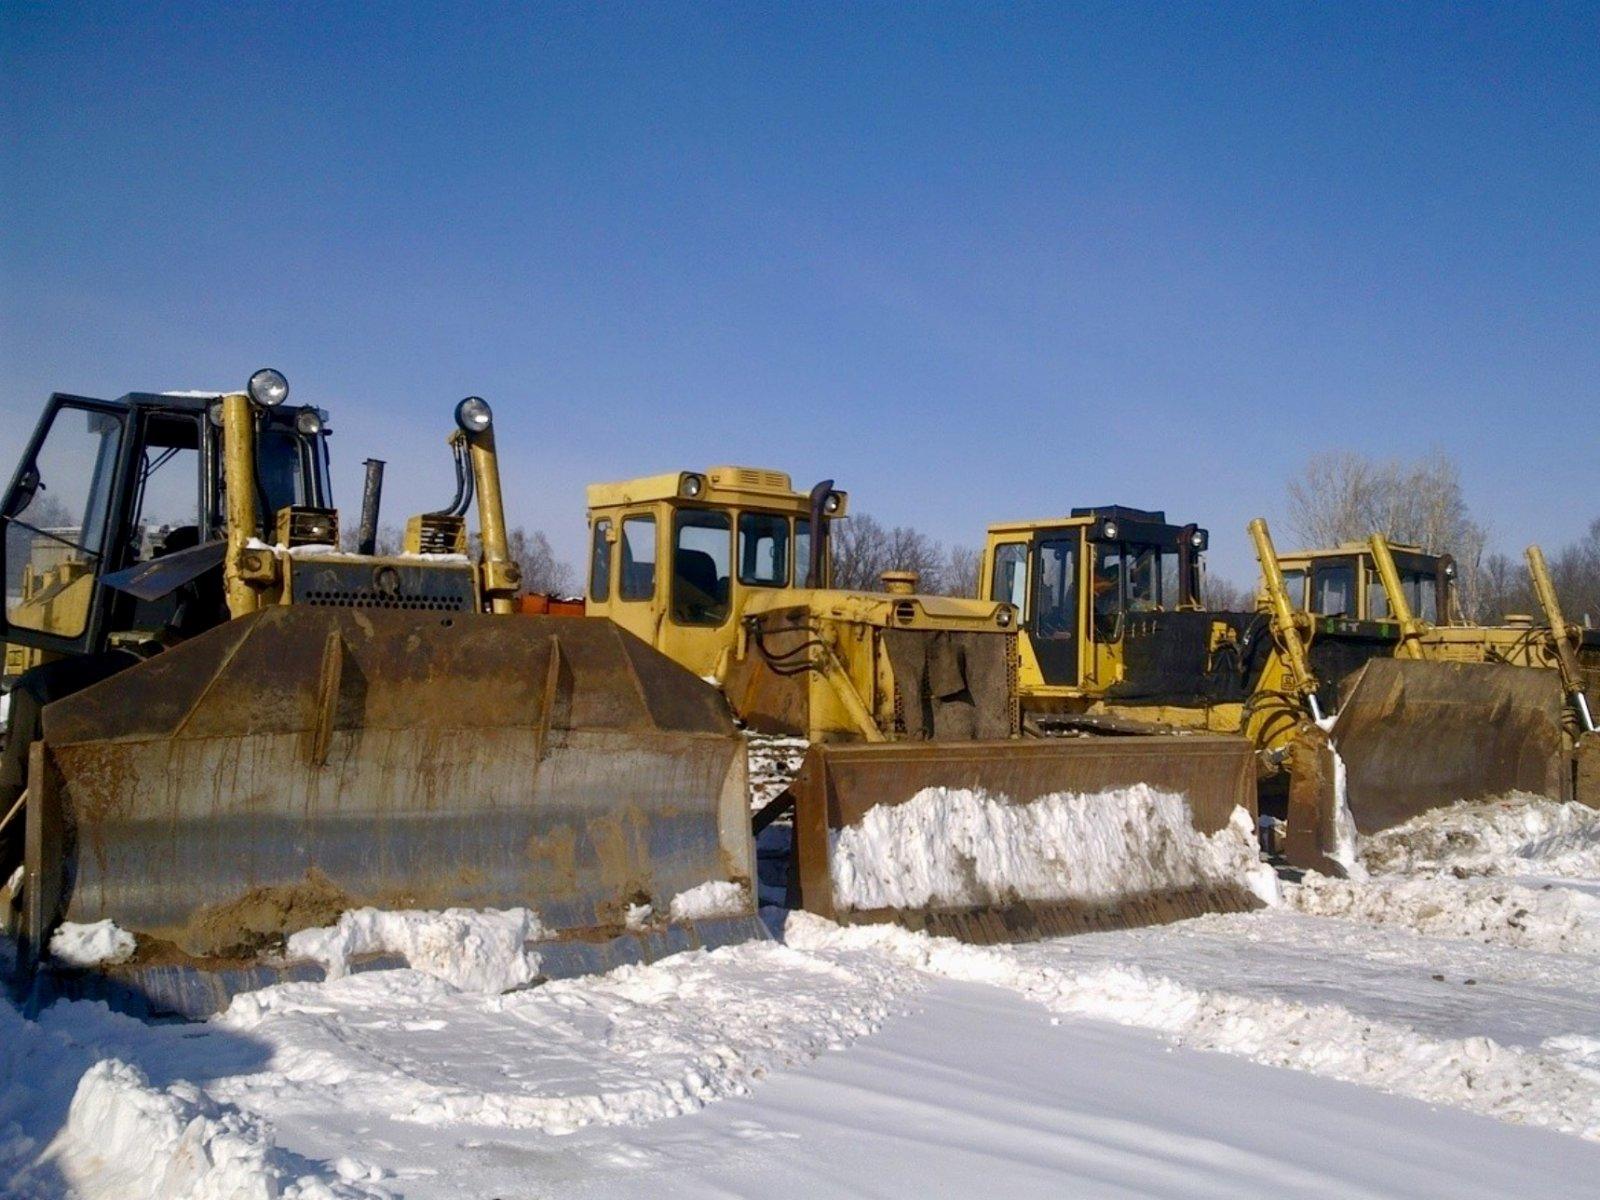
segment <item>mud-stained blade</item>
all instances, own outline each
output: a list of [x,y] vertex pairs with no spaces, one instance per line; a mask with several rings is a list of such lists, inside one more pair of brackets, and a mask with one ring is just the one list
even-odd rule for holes
[[[346,908],[530,907],[558,935],[603,941],[623,934],[628,906],[647,903],[665,915],[672,897],[708,881],[735,881],[753,893],[743,745],[716,691],[606,620],[282,606],[231,622],[45,709],[43,742],[36,745],[28,823],[27,933],[35,950],[57,921],[113,920],[180,965],[248,962],[293,930],[330,923]],[[739,915],[755,924],[753,899]]]
[[1375,659],[1366,664],[1344,701],[1332,730],[1333,745],[1345,765],[1347,803],[1357,831],[1367,835],[1397,825],[1431,808],[1520,790],[1561,800],[1571,799],[1572,771],[1562,740],[1563,697],[1556,671],[1494,664]]
[[[1155,924],[1217,911],[1242,911],[1260,904],[1242,883],[1156,886],[1110,899],[1021,898],[982,907],[935,904],[918,909],[854,908],[837,896],[831,855],[835,838],[880,806],[902,805],[930,787],[982,792],[993,802],[1019,806],[1058,793],[1098,794],[1142,784],[1186,797],[1195,830],[1208,835],[1226,827],[1237,807],[1257,818],[1255,759],[1249,743],[1242,738],[1197,734],[873,745],[812,745],[791,788],[796,801],[791,904],[841,922],[893,922],[932,933],[982,943],[1020,941],[1102,929]],[[1055,848],[1070,859],[1072,847]]]

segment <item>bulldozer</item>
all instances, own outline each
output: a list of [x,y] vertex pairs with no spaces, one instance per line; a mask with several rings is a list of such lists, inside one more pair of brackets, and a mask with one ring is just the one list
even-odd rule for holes
[[1528,546],[1525,557],[1545,623],[1513,613],[1500,625],[1473,625],[1462,618],[1455,596],[1455,567],[1448,555],[1432,555],[1374,533],[1366,542],[1273,558],[1269,543],[1262,558],[1267,603],[1291,610],[1304,622],[1385,622],[1395,630],[1392,655],[1371,661],[1341,683],[1337,716],[1328,730],[1345,778],[1343,798],[1309,792],[1289,811],[1289,840],[1297,860],[1321,866],[1336,840],[1334,803],[1343,803],[1355,832],[1368,834],[1392,827],[1440,805],[1520,791],[1600,807],[1600,738],[1592,718],[1600,688],[1600,632],[1568,624],[1539,546]]
[[[96,997],[138,1014],[198,1017],[225,1007],[232,994],[274,982],[321,977],[316,965],[283,960],[286,935],[332,922],[348,909],[532,908],[543,931],[534,948],[547,978],[765,934],[754,909],[743,746],[719,692],[614,623],[566,615],[512,618],[521,578],[508,553],[491,408],[478,396],[459,402],[449,439],[457,485],[450,504],[407,521],[403,552],[375,553],[382,475],[370,464],[355,552],[340,551],[339,515],[330,498],[327,411],[287,403],[288,381],[268,368],[235,393],[131,393],[115,400],[53,394],[0,505],[11,720],[0,770],[0,897],[14,987]],[[48,952],[58,925],[111,920],[137,938],[132,961],[84,972],[65,969]],[[733,884],[742,904],[694,905],[695,919],[669,920],[674,898],[708,883]],[[476,502],[479,548],[471,556],[466,516]]]
[[[1334,682],[1393,651],[1399,628],[1391,622],[1324,620],[1261,603],[1246,611],[1221,611],[1206,606],[1204,560],[1210,532],[1197,524],[1170,522],[1162,511],[1114,505],[1071,509],[1067,516],[990,525],[980,575],[980,594],[1014,604],[1020,615],[1019,689],[1025,726],[1043,735],[1108,737],[1120,741],[1198,730],[1236,739],[1253,758],[1265,846],[1270,852],[1282,849],[1278,835],[1294,805],[1334,810],[1335,778],[1324,731],[1316,723],[1338,703]],[[1264,522],[1250,527],[1258,546],[1271,540]]]
[[830,529],[848,516],[848,495],[826,480],[801,493],[781,470],[724,466],[590,485],[587,613],[608,618],[723,690],[736,716],[752,731],[806,738],[810,743],[793,784],[753,819],[758,834],[781,814],[794,814],[788,903],[840,921],[887,920],[979,941],[1013,940],[1118,924],[1143,923],[1256,903],[1241,887],[1181,885],[1113,899],[989,894],[906,904],[864,903],[842,897],[834,851],[840,840],[935,789],[966,790],[1018,809],[1059,793],[1091,795],[1140,783],[1186,797],[1194,828],[1209,835],[1228,825],[1237,808],[1256,813],[1250,748],[1238,739],[1187,734],[1136,739],[1040,739],[1023,728],[1019,689],[1019,607],[1008,598],[956,598],[920,593],[914,573],[889,572],[875,591],[833,587]]
[[[1202,557],[1210,534],[1198,525],[1169,523],[1163,512],[1110,506],[1075,509],[1065,518],[991,525],[980,579],[981,594],[1014,603],[1021,613],[1020,691],[1025,723],[1044,732],[1083,732],[1127,736],[1191,728],[1241,736],[1255,751],[1266,845],[1297,867],[1337,870],[1351,835],[1388,827],[1437,804],[1521,788],[1561,798],[1590,795],[1595,767],[1579,665],[1590,635],[1564,624],[1540,557],[1533,567],[1554,628],[1567,629],[1565,640],[1541,636],[1528,625],[1500,630],[1428,624],[1413,613],[1457,613],[1452,560],[1405,546],[1394,556],[1383,539],[1279,558],[1264,520],[1249,524],[1264,581],[1258,603],[1248,612],[1217,612],[1204,606]],[[1348,812],[1355,816],[1352,831],[1340,828]]]

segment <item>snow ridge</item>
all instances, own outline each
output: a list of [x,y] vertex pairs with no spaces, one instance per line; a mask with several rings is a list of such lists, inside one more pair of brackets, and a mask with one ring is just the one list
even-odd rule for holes
[[1551,1055],[1505,1047],[1486,1037],[1442,1040],[1401,1025],[1361,1017],[1339,1006],[1245,996],[1197,988],[1133,965],[1114,964],[1074,970],[1028,960],[1022,947],[976,947],[884,925],[841,927],[802,912],[790,916],[785,931],[787,943],[810,950],[875,948],[905,965],[947,978],[1008,988],[1057,1012],[1155,1030],[1189,1047],[1241,1056],[1262,1064],[1301,1070],[1432,1103],[1450,1105],[1512,1123],[1536,1125],[1600,1141],[1600,1072],[1581,1069]]
[[472,1125],[566,1134],[588,1125],[636,1125],[676,1116],[747,1089],[773,1070],[799,1064],[872,1032],[926,981],[873,954],[804,953],[769,942],[750,942],[711,951],[689,951],[650,965],[621,967],[603,976],[551,982],[532,990],[490,996],[452,990],[439,980],[411,971],[366,972],[326,984],[284,985],[237,997],[218,1023],[273,1047],[271,1073],[209,1085],[243,1108],[269,1112],[279,1104],[320,1104],[428,1126]]

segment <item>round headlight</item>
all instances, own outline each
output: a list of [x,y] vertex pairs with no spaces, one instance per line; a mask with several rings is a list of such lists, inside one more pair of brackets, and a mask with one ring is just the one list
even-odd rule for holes
[[996,620],[998,625],[1002,628],[1006,628],[1010,626],[1012,622],[1012,613],[1010,607],[1004,607],[997,613]]
[[682,479],[680,485],[680,495],[686,498],[698,498],[704,490],[704,478],[697,474],[686,474]]
[[1456,575],[1456,565],[1452,562],[1446,564],[1444,568],[1444,574],[1447,579],[1454,579]]
[[1103,536],[1108,540],[1115,540],[1118,536],[1118,527],[1115,521],[1108,521],[1103,524]]
[[209,420],[214,427],[219,429],[223,427],[223,404],[219,401],[209,405],[207,411]]
[[250,377],[247,387],[247,394],[257,403],[267,407],[275,406],[286,400],[289,393],[289,386],[285,376],[275,369],[264,368],[257,371]]
[[322,420],[317,410],[310,408],[304,408],[297,414],[295,424],[299,433],[305,436],[314,436],[321,433],[323,428]]
[[479,397],[469,396],[458,403],[455,412],[455,418],[459,427],[468,434],[481,433],[488,429],[492,422],[492,411],[486,401]]
[[829,492],[824,500],[822,507],[824,514],[832,515],[838,512],[841,506],[842,502],[841,496],[836,492]]
[[1202,532],[1196,531],[1190,536],[1190,543],[1193,549],[1198,550],[1204,548],[1205,536]]

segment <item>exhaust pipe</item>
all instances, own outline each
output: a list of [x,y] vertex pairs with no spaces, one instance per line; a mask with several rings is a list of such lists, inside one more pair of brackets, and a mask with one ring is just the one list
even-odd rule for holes
[[828,498],[833,489],[834,481],[829,479],[817,483],[809,494],[809,504],[811,537],[806,582],[806,588],[819,589],[826,586],[825,572],[829,519],[825,510]]
[[357,553],[366,556],[375,556],[385,460],[369,459],[364,461],[365,473],[362,506],[358,534]]

